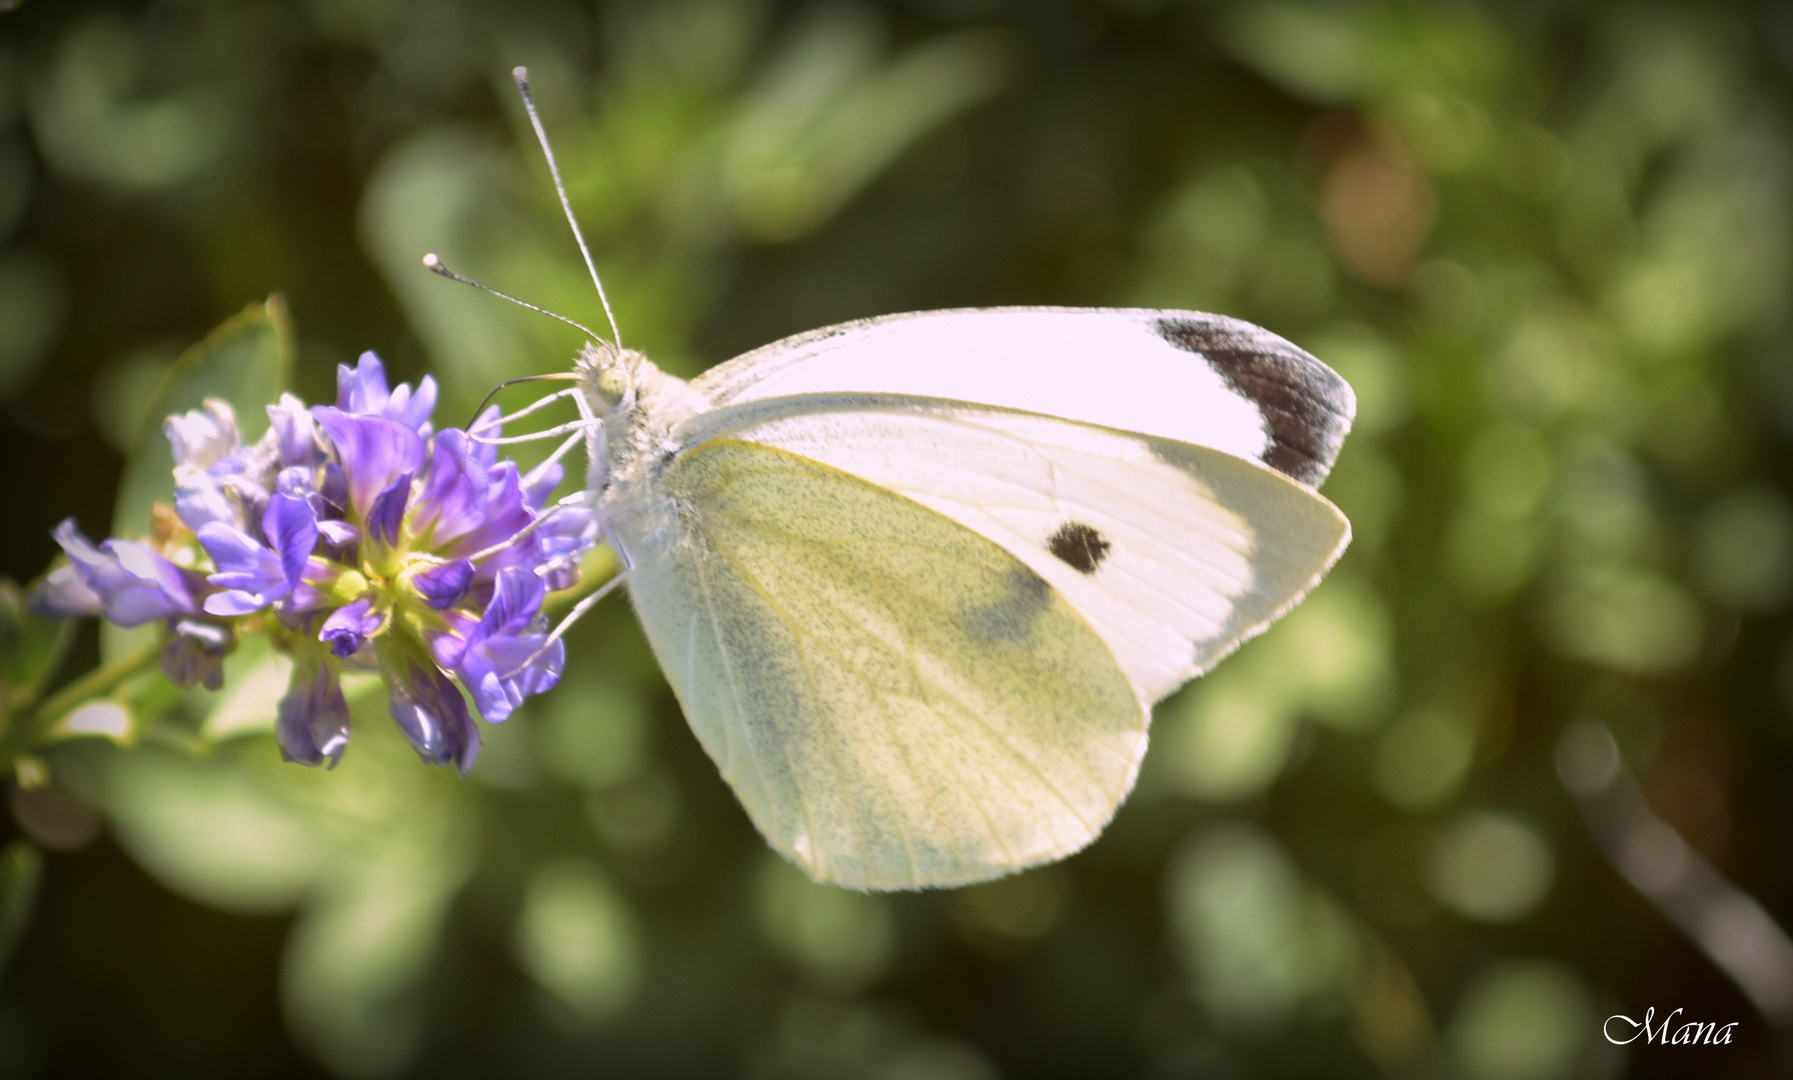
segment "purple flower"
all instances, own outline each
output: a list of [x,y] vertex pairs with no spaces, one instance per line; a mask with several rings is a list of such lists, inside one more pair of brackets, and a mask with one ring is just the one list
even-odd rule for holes
[[275,733],[284,760],[312,766],[327,763],[333,768],[345,750],[349,736],[349,711],[334,667],[327,661],[314,658],[296,663],[287,695],[279,702]]
[[437,434],[434,440],[428,475],[420,498],[417,516],[412,525],[416,532],[433,544],[446,544],[470,532],[483,522],[488,485],[487,466],[477,456],[478,445],[457,429],[447,429]]
[[539,613],[547,592],[541,579],[532,571],[511,567],[499,572],[491,600],[478,623],[466,636],[453,669],[473,696],[479,711],[491,722],[501,722],[528,696],[550,689],[557,683],[564,660],[564,645],[558,641],[544,648],[547,637],[547,619]]
[[533,510],[540,511],[548,498],[564,477],[564,469],[558,462],[549,462],[539,466],[522,479],[521,485],[525,503]]
[[167,418],[163,430],[169,441],[175,465],[203,470],[209,469],[241,448],[241,436],[233,411],[227,403],[215,398],[207,398],[202,409]]
[[315,407],[312,413],[328,435],[336,450],[347,486],[348,508],[355,517],[364,519],[377,496],[402,475],[415,475],[423,464],[424,442],[415,430],[399,422],[376,416],[358,416],[328,407]]
[[405,473],[393,480],[374,500],[367,513],[366,522],[366,535],[370,539],[389,548],[398,546],[411,491],[413,474]]
[[206,610],[213,615],[230,616],[247,614],[289,595],[302,579],[318,536],[317,516],[307,499],[278,493],[272,496],[262,519],[262,533],[273,547],[266,546],[234,527],[213,521],[198,530],[198,539],[219,569],[208,580],[225,590],[206,599]]
[[568,588],[577,582],[579,559],[597,543],[598,529],[595,515],[589,508],[568,506],[550,509],[546,515],[547,519],[534,533],[533,538],[539,564],[538,571],[550,592]]
[[413,580],[413,585],[428,606],[439,611],[453,606],[465,596],[474,578],[475,568],[470,559],[459,559],[422,571]]
[[[453,428],[434,433],[429,420],[436,394],[433,380],[389,390],[381,363],[369,352],[353,368],[338,366],[338,403],[310,409],[289,393],[267,409],[269,431],[246,446],[229,405],[213,400],[164,424],[176,464],[175,514],[192,534],[171,523],[160,532],[164,549],[205,568],[185,571],[146,545],[112,539],[96,549],[66,521],[55,533],[71,559],[33,594],[34,609],[63,614],[100,614],[129,626],[159,618],[168,622],[161,664],[170,678],[184,686],[221,684],[223,658],[239,633],[273,632],[275,645],[294,655],[294,679],[278,710],[276,736],[287,761],[333,765],[346,750],[350,723],[338,680],[343,662],[378,665],[388,685],[390,712],[423,760],[470,770],[480,747],[479,731],[461,695],[463,686],[488,722],[504,721],[525,698],[555,685],[565,658],[561,644],[547,645],[546,593],[576,584],[578,560],[598,541],[595,517],[583,507],[544,507],[564,472],[558,464],[541,466],[526,478],[490,444]],[[489,409],[479,430],[495,435],[498,413]]]
[[194,587],[178,567],[142,543],[112,539],[97,547],[82,535],[72,519],[65,520],[51,532],[69,558],[74,581],[64,576],[53,592],[46,593],[41,610],[92,608],[95,603],[108,620],[126,627],[198,613]]
[[480,736],[457,688],[440,669],[413,656],[404,656],[394,663],[381,665],[389,690],[389,711],[403,734],[424,761],[433,764],[455,763],[463,776],[472,769],[480,744]]
[[361,649],[369,638],[378,632],[385,623],[385,614],[376,609],[374,595],[366,594],[338,609],[326,618],[319,632],[319,640],[329,645],[332,653],[339,658],[347,658]]
[[237,506],[231,499],[227,487],[205,472],[178,470],[174,498],[174,507],[177,515],[186,526],[196,532],[207,524],[218,523],[239,527],[243,524],[243,517]]
[[210,582],[224,590],[209,597],[205,603],[205,611],[218,616],[235,616],[247,614],[266,606],[290,592],[279,555],[236,528],[219,522],[212,522],[199,529],[198,539],[219,569],[209,577]]
[[197,619],[181,619],[172,622],[168,639],[159,657],[159,667],[171,681],[184,688],[202,684],[209,690],[220,690],[223,680],[223,659],[233,644],[234,636],[230,627],[214,622]]
[[195,532],[208,523],[220,522],[252,531],[264,511],[268,493],[268,476],[278,461],[275,432],[251,447],[243,445],[234,412],[226,402],[207,398],[202,408],[167,418],[164,427],[175,463],[175,509],[182,522]]
[[300,467],[311,468],[324,459],[324,451],[318,440],[314,418],[301,400],[290,394],[282,394],[279,404],[266,407],[279,463],[283,468]]
[[33,589],[28,598],[28,607],[32,614],[54,618],[66,618],[100,616],[104,613],[103,599],[83,582],[73,563],[55,566]]
[[[503,544],[534,521],[536,514],[524,502],[516,466],[513,462],[505,461],[489,468],[482,498],[483,513],[480,525],[447,545],[447,552],[458,557],[468,557]],[[479,580],[490,582],[504,566],[535,564],[535,554],[531,544],[518,544],[497,553],[482,564],[477,575]]]
[[426,437],[429,432],[429,418],[436,400],[436,385],[430,376],[421,379],[414,394],[407,384],[401,384],[396,391],[389,393],[382,363],[375,354],[370,351],[362,353],[354,370],[338,364],[338,410],[354,415],[386,417],[402,423]]

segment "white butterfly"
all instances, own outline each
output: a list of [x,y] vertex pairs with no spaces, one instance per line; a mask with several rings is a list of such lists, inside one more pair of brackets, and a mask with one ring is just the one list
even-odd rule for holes
[[1348,543],[1349,522],[1313,489],[1329,471],[1355,411],[1352,391],[1333,371],[1285,341],[1241,321],[1190,312],[1018,308],[904,314],[826,328],[769,345],[685,383],[634,352],[589,345],[575,366],[586,403],[603,422],[594,432],[587,496],[622,560],[637,614],[692,727],[768,842],[819,880],[874,890],[959,885],[1067,856],[1096,838],[1133,785],[1146,745],[1151,705],[1264,629],[1315,585]]
[[[1332,370],[1281,338],[1235,319],[1184,311],[1009,308],[895,315],[827,328],[768,345],[687,382],[612,344],[587,345],[575,367],[590,465],[585,497],[624,564],[623,575],[648,639],[694,731],[769,843],[816,879],[864,889],[965,885],[1064,857],[1094,840],[1131,789],[1145,751],[1151,706],[1265,628],[1314,587],[1349,542],[1348,520],[1315,490],[1331,468],[1356,410],[1353,392]],[[559,187],[553,156],[519,68],[514,75]],[[426,266],[461,280],[429,255]]]

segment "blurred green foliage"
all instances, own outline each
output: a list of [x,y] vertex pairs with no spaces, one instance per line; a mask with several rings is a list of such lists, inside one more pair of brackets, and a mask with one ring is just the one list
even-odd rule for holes
[[[1353,520],[1355,544],[1323,588],[1272,632],[1160,708],[1141,785],[1102,840],[1065,864],[960,891],[874,897],[816,886],[767,851],[689,734],[624,603],[601,609],[574,632],[565,684],[496,728],[470,780],[419,766],[360,686],[353,749],[334,773],[283,765],[266,733],[285,676],[276,657],[241,649],[217,694],[126,685],[68,718],[8,788],[14,838],[0,859],[0,947],[42,892],[0,996],[0,1076],[154,1072],[375,1076],[456,1073],[978,1078],[1046,1075],[1463,1077],[1472,1080],[1681,1075],[1669,1049],[1601,1041],[1599,1018],[1651,1008],[1741,1025],[1737,1046],[1697,1051],[1700,1076],[1764,1076],[1787,1062],[1784,1037],[1599,856],[1551,765],[1559,733],[1582,718],[1610,728],[1658,814],[1781,920],[1793,924],[1793,796],[1783,780],[1793,751],[1793,340],[1786,315],[1793,222],[1793,22],[1771,1],[1704,5],[1120,0],[887,0],[883,3],[278,0],[26,4],[0,13],[0,399],[7,573],[25,581],[49,559],[48,527],[73,513],[90,534],[144,528],[161,412],[188,405],[208,364],[233,372],[248,437],[277,385],[326,401],[334,364],[374,347],[403,378],[433,371],[454,424],[501,378],[566,367],[577,333],[424,273],[421,254],[595,327],[603,320],[507,74],[525,63],[626,340],[682,375],[787,333],[894,310],[1004,303],[1165,306],[1219,311],[1261,323],[1331,362],[1358,390],[1361,415],[1326,491]],[[0,702],[35,700],[64,646],[0,590]],[[97,656],[86,631],[62,677]]]

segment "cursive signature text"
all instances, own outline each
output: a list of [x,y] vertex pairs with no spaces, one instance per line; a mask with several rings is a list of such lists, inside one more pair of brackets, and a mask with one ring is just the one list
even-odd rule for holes
[[1609,1042],[1618,1045],[1626,1045],[1642,1038],[1643,1042],[1664,1045],[1723,1045],[1732,1043],[1732,1032],[1738,1022],[1719,1024],[1713,1022],[1683,1021],[1677,1025],[1675,1019],[1685,1010],[1678,1008],[1667,1014],[1657,1024],[1652,1006],[1641,1021],[1621,1015],[1608,1016],[1603,1026],[1603,1034]]

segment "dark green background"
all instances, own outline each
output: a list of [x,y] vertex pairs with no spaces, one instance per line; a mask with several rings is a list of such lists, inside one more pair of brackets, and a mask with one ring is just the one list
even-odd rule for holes
[[[594,325],[600,320],[507,77],[527,62],[627,341],[683,375],[791,332],[888,311],[1003,304],[1140,305],[1212,309],[1256,321],[1336,364],[1364,405],[1328,493],[1354,520],[1358,541],[1307,610],[1163,707],[1140,789],[1091,850],[1004,886],[868,900],[806,886],[775,866],[684,725],[620,601],[572,637],[576,680],[508,723],[516,738],[462,782],[403,759],[376,702],[362,711],[345,770],[292,778],[267,738],[240,739],[188,766],[173,752],[182,716],[134,751],[72,743],[49,758],[111,821],[63,805],[34,926],[0,988],[0,1075],[440,1075],[1713,1077],[1782,1076],[1786,1038],[1600,857],[1551,763],[1561,733],[1580,719],[1612,730],[1657,813],[1784,924],[1793,922],[1793,667],[1789,242],[1793,242],[1793,19],[1780,4],[889,1],[873,5],[272,0],[111,4],[26,0],[0,15],[0,570],[22,582],[42,571],[64,516],[103,536],[136,411],[171,357],[247,304],[283,293],[298,327],[300,394],[326,401],[335,364],[375,348],[401,379],[433,371],[445,386],[438,423],[458,423],[498,377],[566,368],[578,336],[427,275],[414,261],[433,248],[461,270]],[[122,777],[157,777],[174,801],[218,776],[249,776],[322,822],[356,770],[390,800],[356,827],[319,824],[324,866],[359,865],[389,825],[446,814],[443,916],[398,976],[325,966],[367,1032],[330,1027],[327,991],[293,989],[294,934],[332,910],[325,885],[261,906],[186,887],[134,837],[169,834]],[[632,961],[583,1007],[538,986],[514,940],[555,865],[597,890]],[[1596,1040],[1599,1018],[1651,1008],[1739,1025],[1733,1047],[1616,1049]],[[1474,907],[1542,864],[1549,883],[1505,911]],[[1427,876],[1454,852],[1469,870],[1469,900]]]

